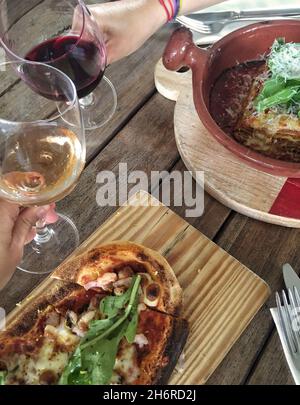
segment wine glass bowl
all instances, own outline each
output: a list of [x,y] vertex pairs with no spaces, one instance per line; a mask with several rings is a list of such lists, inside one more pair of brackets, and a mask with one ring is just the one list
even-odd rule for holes
[[[0,175],[0,198],[19,205],[25,207],[46,205],[58,201],[70,193],[75,186],[84,167],[86,152],[85,136],[81,113],[75,87],[69,77],[54,67],[39,63],[24,61],[11,61],[4,63],[0,63]],[[37,223],[37,234],[33,242],[26,246],[21,269],[31,273],[47,273],[51,271],[70,253],[75,249],[79,241],[78,233],[73,223],[67,217],[61,216],[57,222],[47,227],[43,219]],[[15,74],[16,70],[24,80],[19,80]],[[33,77],[38,77],[37,83],[33,83]]]
[[[0,26],[0,35],[2,44],[10,60],[24,59],[48,64],[62,71],[74,82],[83,112],[83,118],[86,129],[92,129],[104,125],[111,117],[115,111],[117,103],[117,97],[113,85],[104,76],[107,60],[105,42],[97,24],[86,6],[82,0],[45,0],[24,14],[24,10],[17,11],[17,0],[0,0],[1,21]],[[12,7],[15,2],[15,9]]]

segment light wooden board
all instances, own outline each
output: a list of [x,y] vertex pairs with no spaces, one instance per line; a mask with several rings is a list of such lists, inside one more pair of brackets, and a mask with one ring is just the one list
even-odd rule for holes
[[[208,132],[201,122],[194,106],[192,88],[192,78],[191,71],[180,73],[165,70],[161,60],[157,64],[155,71],[155,83],[158,91],[165,97],[176,102],[174,117],[174,127],[177,146],[180,154],[186,166],[194,176],[196,171],[205,171],[205,185],[206,191],[223,204],[242,214],[267,222],[290,227],[300,228],[300,215],[294,216],[293,211],[290,216],[288,212],[283,214],[274,210],[274,203],[281,199],[280,210],[285,203],[300,207],[300,184],[283,177],[277,177],[254,169],[248,166],[215,140],[213,136]],[[294,187],[292,194],[285,194],[287,182],[289,187]],[[284,208],[284,212],[289,211]]]
[[[121,239],[136,242],[158,251],[167,259],[173,268],[184,291],[184,309],[182,315],[188,319],[190,326],[190,334],[185,349],[184,373],[174,372],[170,384],[201,384],[205,383],[268,297],[270,292],[267,284],[256,275],[182,219],[145,192],[141,192],[132,197],[127,205],[122,207],[97,230],[91,237],[80,246],[72,256],[73,257],[98,245],[109,241]],[[24,309],[27,304],[48,290],[56,281],[48,278],[38,287],[8,316],[7,323],[11,323]]]

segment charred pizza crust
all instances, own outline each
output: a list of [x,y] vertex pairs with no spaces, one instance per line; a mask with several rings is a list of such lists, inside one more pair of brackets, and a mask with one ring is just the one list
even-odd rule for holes
[[65,315],[68,310],[71,309],[76,312],[81,312],[89,305],[91,298],[95,295],[95,291],[86,291],[79,285],[70,283],[58,282],[58,284],[52,287],[48,293],[36,300],[27,304],[21,314],[15,317],[11,322],[8,328],[0,334],[0,361],[2,356],[6,356],[17,351],[21,354],[32,354],[38,349],[41,342],[44,338],[44,329],[47,322],[47,316],[56,309],[61,315]]
[[62,265],[50,277],[84,286],[93,285],[93,282],[97,283],[106,273],[112,275],[115,273],[119,274],[122,269],[130,269],[135,273],[145,273],[149,275],[153,281],[147,288],[147,296],[154,300],[153,307],[158,310],[171,315],[178,315],[182,304],[182,290],[172,269],[168,263],[159,253],[140,245],[130,242],[121,241],[117,241],[99,246],[84,254]]
[[142,348],[137,347],[137,351],[138,363],[140,371],[140,376],[132,383],[135,385],[152,385],[167,384],[186,342],[188,334],[188,322],[183,319],[174,317],[147,309],[147,310],[140,313],[140,318],[138,328],[138,333],[145,334],[149,344]]

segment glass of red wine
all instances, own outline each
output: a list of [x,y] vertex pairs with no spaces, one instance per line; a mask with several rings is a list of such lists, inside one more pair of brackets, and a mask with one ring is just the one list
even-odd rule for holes
[[[26,207],[44,206],[61,200],[73,190],[77,183],[85,164],[86,151],[85,134],[81,112],[74,83],[63,72],[49,65],[34,62],[22,61],[0,62],[0,199],[16,204],[20,207],[20,211]],[[75,225],[70,219],[64,215],[58,214],[57,222],[48,225],[43,217],[36,224],[36,234],[32,242],[25,246],[23,258],[19,268],[27,273],[40,274],[48,273],[55,269],[79,244],[79,235]],[[38,79],[34,87],[31,79],[33,75]],[[16,70],[21,77],[21,81],[16,74]]]
[[[83,0],[34,0],[23,2],[16,0],[0,0],[0,40],[10,60],[26,60],[48,64],[62,71],[74,82],[82,111],[85,129],[93,129],[101,127],[111,119],[117,107],[117,97],[115,89],[110,80],[104,76],[107,62],[105,42],[97,24]],[[32,84],[35,85],[39,78],[32,75]]]

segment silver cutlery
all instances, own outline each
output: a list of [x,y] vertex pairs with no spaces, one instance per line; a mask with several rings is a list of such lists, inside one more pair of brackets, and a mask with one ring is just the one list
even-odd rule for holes
[[[220,21],[205,22],[199,21],[195,22],[189,21],[187,22],[183,16],[182,18],[178,19],[179,21],[193,30],[206,35],[217,34],[223,30],[226,26],[232,23],[241,22],[256,22],[269,20],[267,21],[273,21],[285,19],[290,19],[287,17],[255,17],[241,18],[233,20],[231,19]],[[294,17],[300,17],[300,12],[298,15],[294,15]]]
[[294,17],[300,17],[300,7],[295,9],[283,10],[263,10],[243,11],[237,12],[233,11],[200,13],[196,12],[188,16],[181,16],[177,18],[179,22],[200,33],[208,35],[211,34],[216,34],[223,30],[224,27],[229,24],[239,22],[249,22],[284,19]]
[[299,332],[300,322],[300,315],[299,311],[300,305],[300,297],[297,288],[294,287],[293,290],[289,289],[288,292],[288,298],[284,290],[282,293],[282,301],[278,292],[276,294],[276,298],[277,310],[280,326],[287,349],[295,367],[299,372],[300,368],[300,336]]
[[297,289],[299,293],[300,291],[300,278],[291,266],[289,263],[283,265],[283,276],[286,288],[292,290],[295,286]]
[[194,20],[203,21],[217,21],[221,20],[222,21],[226,19],[237,20],[241,18],[258,17],[265,17],[280,16],[278,17],[287,16],[294,16],[300,14],[300,8],[292,8],[288,9],[265,9],[255,10],[233,11],[228,11],[206,12],[195,12],[186,16]]

